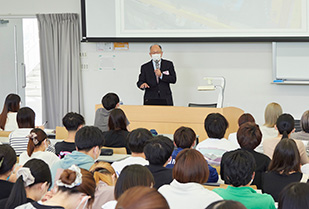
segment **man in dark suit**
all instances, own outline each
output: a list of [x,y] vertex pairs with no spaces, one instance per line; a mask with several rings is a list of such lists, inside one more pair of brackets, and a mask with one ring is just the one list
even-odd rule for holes
[[146,63],[141,66],[141,71],[139,75],[139,79],[137,83],[138,88],[145,90],[144,99],[144,104],[155,104],[156,99],[159,103],[173,106],[172,93],[170,87],[170,83],[176,83],[176,75],[173,64],[171,61],[166,60],[162,59],[162,53],[163,55],[162,49],[160,45],[155,44],[150,47],[150,51],[149,55],[151,56],[152,60]]

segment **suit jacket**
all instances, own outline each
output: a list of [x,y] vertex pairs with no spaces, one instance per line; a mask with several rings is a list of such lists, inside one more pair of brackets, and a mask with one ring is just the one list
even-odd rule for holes
[[161,65],[160,69],[162,73],[162,79],[159,78],[159,83],[157,83],[157,81],[152,60],[146,63],[141,66],[141,71],[139,75],[139,79],[137,83],[138,89],[143,83],[147,83],[150,87],[145,89],[144,100],[144,104],[146,99],[166,99],[168,105],[173,105],[172,93],[170,87],[170,83],[174,84],[175,82],[176,84],[176,75],[173,64],[172,62],[167,60],[161,59]]

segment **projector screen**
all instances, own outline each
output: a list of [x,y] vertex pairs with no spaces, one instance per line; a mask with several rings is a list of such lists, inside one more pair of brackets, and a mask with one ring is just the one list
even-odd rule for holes
[[264,40],[268,39],[273,41],[280,38],[297,39],[302,38],[302,40],[309,38],[308,15],[307,16],[308,9],[307,0],[82,0],[83,39],[87,40],[96,39],[108,40],[110,39],[121,40],[148,39],[153,40],[157,39],[178,40],[193,39],[200,40],[204,38],[218,38],[224,41],[224,38],[250,38]]

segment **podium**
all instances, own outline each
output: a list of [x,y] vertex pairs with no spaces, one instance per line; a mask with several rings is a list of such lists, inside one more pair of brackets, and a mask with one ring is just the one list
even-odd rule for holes
[[[208,137],[204,128],[204,121],[207,115],[211,113],[220,113],[228,120],[229,126],[224,137],[227,138],[229,134],[238,131],[238,118],[245,112],[238,108],[234,107],[214,108],[192,107],[168,106],[153,106],[149,105],[145,106],[141,105],[121,105],[120,107],[125,113],[130,123],[130,129],[132,130],[138,128],[154,129],[160,134],[172,134],[181,126],[186,126],[192,128],[199,137],[200,141],[204,140]],[[94,109],[102,108],[102,104],[97,104]]]

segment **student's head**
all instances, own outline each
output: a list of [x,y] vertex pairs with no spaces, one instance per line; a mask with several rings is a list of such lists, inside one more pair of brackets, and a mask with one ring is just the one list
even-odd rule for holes
[[183,126],[179,128],[175,131],[173,138],[174,136],[174,141],[177,147],[180,148],[184,149],[187,148],[191,148],[194,143],[196,139],[196,135],[192,128],[187,127],[183,127]]
[[85,124],[85,121],[83,116],[77,113],[73,112],[69,112],[63,117],[62,122],[64,126],[67,130],[68,131],[76,131],[80,128]]
[[130,165],[125,167],[121,172],[115,186],[114,195],[116,200],[127,190],[132,187],[137,186],[141,186],[152,187],[154,184],[154,180],[153,176],[149,170],[149,169],[141,165],[134,164],[136,165]]
[[128,145],[131,152],[138,153],[143,153],[144,148],[146,144],[149,140],[153,138],[153,137],[150,131],[144,128],[139,128],[130,132],[128,136]]
[[51,180],[51,173],[48,165],[43,161],[39,159],[31,159],[25,163],[24,166],[17,171],[17,180],[13,187],[5,208],[14,208],[18,206],[27,202],[27,196],[26,187],[28,192],[32,193],[32,199],[35,201],[39,201],[42,197],[47,191],[50,186]]
[[281,192],[279,196],[278,207],[278,209],[296,209],[309,208],[309,184],[307,183],[303,183],[295,182],[286,186]]
[[288,136],[293,130],[294,132],[294,119],[292,115],[288,114],[285,113],[285,114],[280,115],[277,120],[276,125],[277,128],[279,133],[283,135],[282,138],[288,138]]
[[116,107],[119,103],[120,100],[119,99],[118,95],[114,93],[108,93],[102,98],[101,102],[103,106],[106,110],[110,110],[116,108]]
[[241,203],[237,201],[229,200],[220,200],[215,202],[214,202],[207,207],[206,209],[246,209],[246,207]]
[[262,134],[258,125],[253,122],[249,122],[242,124],[239,128],[237,132],[237,140],[241,148],[243,148],[249,150],[253,150],[261,143],[262,135]]
[[1,144],[0,147],[0,176],[1,176],[5,175],[10,176],[11,173],[13,169],[17,159],[15,150],[9,145],[7,144]]
[[144,149],[144,151],[146,158],[149,162],[149,164],[153,165],[157,165],[162,166],[167,163],[167,162],[171,155],[174,149],[174,146],[172,140],[167,137],[160,135],[159,135],[150,140],[146,145]]
[[85,195],[91,198],[88,202],[89,206],[93,201],[96,187],[96,183],[93,177],[92,173],[84,169],[80,168],[75,165],[73,165],[69,168],[64,170],[60,176],[59,180],[56,181],[56,185],[58,186],[58,192],[62,192],[67,194],[69,196],[73,196],[74,194],[74,199],[76,200],[74,209],[75,208],[80,204],[82,200]]
[[108,124],[109,130],[127,130],[127,119],[125,113],[124,114],[123,110],[116,108],[118,109],[113,109],[110,113],[108,121]]
[[178,154],[176,158],[176,162],[173,169],[173,178],[177,180],[178,182],[183,183],[187,183],[191,182],[200,183],[202,184],[207,182],[209,175],[209,171],[207,162],[202,154],[196,150],[187,148],[183,150],[179,153]]
[[19,96],[15,94],[10,94],[6,97],[5,101],[2,112],[1,111],[0,118],[0,128],[4,130],[5,122],[6,124],[7,116],[8,112],[17,112],[19,110],[20,106],[20,102],[21,100]]
[[300,170],[300,155],[296,144],[294,140],[292,139],[284,138],[278,143],[274,151],[268,170],[270,171],[279,172],[287,175],[291,172],[295,172],[293,171],[299,172]]
[[254,172],[256,167],[256,163],[254,158],[252,154],[247,151],[243,150],[237,150],[230,152],[230,154],[225,158],[224,159],[224,179],[228,179],[230,184],[231,184],[235,187],[244,186],[249,184],[253,177]]
[[100,149],[103,145],[104,141],[104,137],[102,132],[99,128],[92,126],[85,126],[83,127],[77,131],[75,138],[75,145],[78,151],[81,151],[88,152],[92,150],[94,153],[93,152],[94,157],[98,157],[100,154]]
[[31,108],[27,107],[20,108],[17,114],[17,119],[18,127],[21,128],[34,128],[35,126],[35,114],[33,110]]
[[38,128],[35,128],[31,130],[29,135],[28,136],[28,141],[27,152],[28,156],[30,156],[32,155],[35,148],[37,147],[44,146],[45,148],[45,150],[48,146],[47,139],[47,135],[42,129]]
[[277,103],[273,102],[273,103],[268,104],[266,108],[264,113],[265,123],[264,125],[271,128],[275,125],[278,118],[283,112],[281,106]]
[[226,130],[228,127],[228,122],[224,116],[219,113],[211,113],[205,118],[204,125],[205,129],[207,133],[208,137],[220,139],[224,137]]
[[305,112],[304,112],[301,118],[300,123],[301,124],[301,128],[304,132],[309,133],[309,110]]
[[140,186],[136,186],[131,188],[124,192],[118,200],[115,209],[169,209],[169,206],[166,200],[156,189],[147,187]]
[[97,184],[101,181],[106,183],[106,184],[113,187],[117,180],[117,176],[114,169],[113,168],[110,163],[99,161],[92,165],[89,171],[93,173],[94,178]]
[[245,123],[247,122],[251,122],[255,123],[255,119],[254,118],[251,114],[247,113],[245,113],[241,115],[238,120],[238,125],[240,126]]

